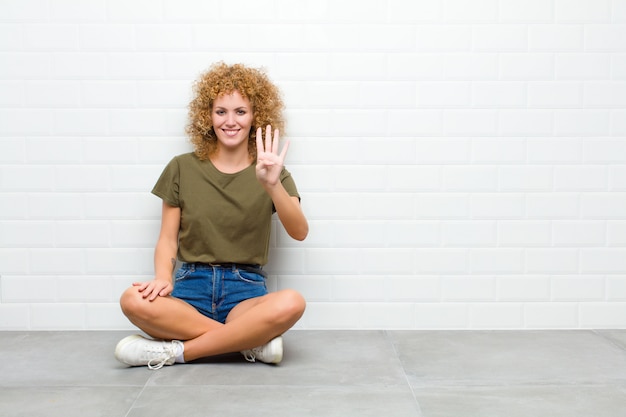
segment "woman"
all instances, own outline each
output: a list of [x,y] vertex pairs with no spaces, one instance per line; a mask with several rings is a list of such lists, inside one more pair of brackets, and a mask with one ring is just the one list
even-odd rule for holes
[[[153,280],[134,284],[121,295],[121,308],[130,321],[154,339],[136,335],[126,337],[118,343],[115,353],[116,359],[130,366],[146,365],[151,369],[229,352],[240,352],[250,361],[278,363],[283,359],[282,335],[298,321],[305,309],[305,299],[293,289],[268,293],[262,268],[267,263],[272,213],[276,212],[287,233],[294,239],[304,240],[308,233],[308,223],[301,209],[299,195],[291,175],[283,166],[289,143],[279,153],[279,132],[283,130],[282,101],[278,90],[261,71],[243,66],[220,63],[213,66],[194,85],[194,97],[190,104],[188,131],[195,152],[177,156],[167,165],[152,192],[163,200],[161,228],[155,251],[155,276]],[[182,263],[172,280],[177,259]]]

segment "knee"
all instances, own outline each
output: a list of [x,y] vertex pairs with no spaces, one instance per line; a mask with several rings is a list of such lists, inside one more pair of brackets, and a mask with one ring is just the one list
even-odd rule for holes
[[120,298],[120,306],[123,313],[127,316],[133,312],[136,308],[137,303],[135,299],[138,294],[136,290],[132,286],[123,292]]
[[303,296],[298,292],[294,290],[283,290],[281,296],[281,303],[279,303],[279,317],[286,321],[293,322],[298,320],[304,313],[306,306],[306,302]]
[[149,302],[143,299],[141,295],[135,287],[130,287],[121,294],[120,301],[120,306],[124,315],[131,319],[136,318],[145,318],[149,313]]

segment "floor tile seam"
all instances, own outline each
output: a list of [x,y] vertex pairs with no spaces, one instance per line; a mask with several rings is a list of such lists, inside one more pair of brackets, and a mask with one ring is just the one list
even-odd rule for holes
[[608,343],[622,351],[626,352],[626,345],[617,340],[610,335],[604,334],[602,331],[598,330],[592,330],[593,334],[608,342]]
[[289,384],[195,384],[191,383],[187,384],[155,384],[146,386],[145,388],[174,388],[181,387],[185,388],[196,387],[227,388],[261,388],[265,389],[269,388],[292,389],[316,389],[320,388],[337,389],[346,388],[355,389],[376,389],[378,390],[386,388],[393,389],[400,389],[411,388],[410,384],[403,382],[396,384],[303,384],[299,385]]
[[383,336],[384,340],[390,345],[398,362],[403,374],[404,380],[410,391],[414,401],[416,409],[420,417],[423,415],[417,396],[406,369],[404,364],[400,357],[400,355],[394,343],[389,330],[383,330]]
[[132,404],[130,404],[127,411],[124,415],[124,417],[128,417],[135,407],[137,403],[140,399],[148,386],[148,382],[146,382],[141,388],[141,390],[136,394],[134,400],[133,398]]
[[551,382],[547,383],[534,383],[526,382],[514,383],[502,381],[493,381],[482,383],[476,383],[468,381],[460,381],[452,383],[441,383],[441,381],[437,381],[427,384],[413,383],[412,387],[417,390],[427,388],[484,388],[498,388],[509,387],[513,388],[530,387],[555,387],[562,388],[566,387],[575,388],[586,388],[595,387],[599,388],[612,387],[618,387],[622,389],[626,389],[626,379],[620,382],[610,381],[604,381],[600,383],[592,383],[588,382],[582,383]]

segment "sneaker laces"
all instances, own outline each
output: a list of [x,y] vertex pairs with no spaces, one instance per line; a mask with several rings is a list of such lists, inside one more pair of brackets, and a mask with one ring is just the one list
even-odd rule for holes
[[256,360],[256,356],[257,352],[255,352],[259,350],[263,347],[259,347],[241,352],[246,360],[254,363]]
[[[257,359],[263,362],[270,363],[278,363],[282,358],[282,337],[278,336],[267,343],[263,345],[252,348],[241,352],[245,359],[250,362],[256,362]],[[277,346],[280,347],[280,359],[276,360],[276,355],[279,351],[275,351]]]
[[152,349],[149,351],[156,353],[160,353],[163,355],[160,357],[154,358],[149,361],[147,365],[150,370],[157,370],[162,368],[167,362],[176,357],[176,354],[173,341],[169,343],[164,341],[162,343],[161,349]]

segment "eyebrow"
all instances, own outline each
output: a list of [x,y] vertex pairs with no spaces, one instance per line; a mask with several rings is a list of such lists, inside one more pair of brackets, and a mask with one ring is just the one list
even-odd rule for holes
[[[234,110],[248,110],[248,107],[246,106],[242,106],[238,107],[233,109]],[[228,110],[228,108],[222,106],[218,106],[213,109],[218,110],[216,109],[224,110]]]

